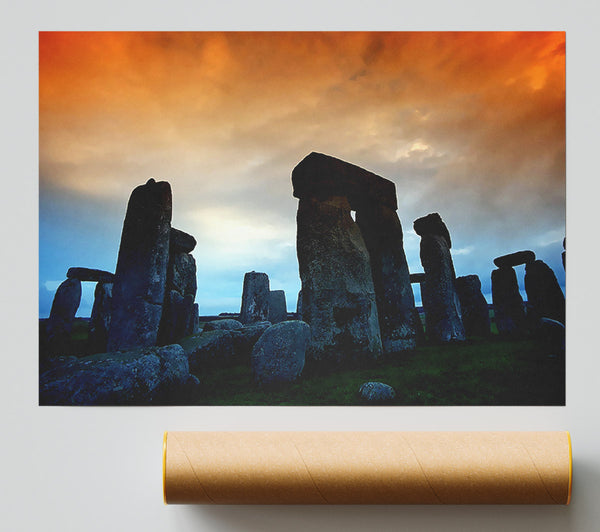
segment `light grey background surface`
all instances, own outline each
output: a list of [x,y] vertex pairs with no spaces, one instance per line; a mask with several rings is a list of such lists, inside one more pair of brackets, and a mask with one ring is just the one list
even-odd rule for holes
[[[162,531],[349,531],[375,530],[462,531],[600,531],[600,424],[597,413],[600,378],[597,311],[598,205],[599,106],[597,25],[599,12],[592,2],[526,1],[381,2],[359,3],[302,1],[291,4],[272,2],[186,2],[154,3],[111,0],[88,5],[82,2],[24,3],[2,7],[2,96],[1,157],[2,269],[0,408],[2,415],[0,505],[0,529],[10,531],[104,531],[111,530]],[[567,30],[568,157],[567,406],[563,408],[440,407],[393,408],[197,407],[167,408],[39,408],[37,404],[37,40],[37,30],[158,29],[240,29],[535,30]],[[573,498],[570,507],[459,506],[276,507],[207,507],[163,506],[160,468],[163,430],[571,430],[574,454]]]

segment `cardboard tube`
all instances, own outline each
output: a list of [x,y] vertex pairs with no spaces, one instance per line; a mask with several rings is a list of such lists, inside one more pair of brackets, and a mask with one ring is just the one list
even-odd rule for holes
[[163,465],[163,482],[165,503],[194,504],[568,504],[570,500],[572,468],[570,436],[567,432],[167,432],[164,438]]

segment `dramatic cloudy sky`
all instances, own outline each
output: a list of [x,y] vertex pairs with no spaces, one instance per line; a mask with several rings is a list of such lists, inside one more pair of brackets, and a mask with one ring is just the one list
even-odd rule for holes
[[[173,226],[193,234],[199,243],[193,254],[198,266],[198,301],[202,314],[239,310],[243,276],[249,270],[268,272],[272,289],[285,289],[290,310],[295,309],[299,281],[295,247],[295,219],[297,200],[292,197],[290,172],[304,156],[314,150],[344,159],[395,182],[410,272],[420,272],[419,237],[411,230],[414,219],[438,211],[451,231],[456,275],[479,274],[488,300],[494,256],[529,248],[553,268],[563,288],[565,278],[560,257],[565,230],[565,34],[559,33],[40,33],[40,264],[40,316],[48,316],[54,292],[71,265],[114,270],[125,209],[131,189],[151,178],[170,181],[173,193]],[[85,289],[79,316],[90,314],[94,288]]]

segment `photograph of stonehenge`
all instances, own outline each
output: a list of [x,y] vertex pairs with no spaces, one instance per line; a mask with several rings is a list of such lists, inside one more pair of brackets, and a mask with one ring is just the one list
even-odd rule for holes
[[40,192],[39,405],[252,405],[429,406],[565,405],[565,339],[566,205],[564,32],[248,32],[40,32]]

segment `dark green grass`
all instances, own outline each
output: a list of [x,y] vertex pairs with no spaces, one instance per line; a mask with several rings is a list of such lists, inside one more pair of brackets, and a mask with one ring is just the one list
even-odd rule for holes
[[443,346],[426,346],[409,353],[400,353],[368,368],[350,369],[329,374],[305,377],[281,390],[264,391],[253,385],[250,366],[242,364],[226,369],[207,370],[199,376],[202,391],[192,398],[192,404],[205,405],[359,405],[358,390],[361,384],[367,381],[381,381],[393,387],[397,395],[391,405],[564,405],[564,360],[548,357],[529,340],[472,339],[466,342]]
[[[396,399],[390,404],[411,406],[426,405],[450,406],[473,405],[563,405],[565,401],[565,370],[564,357],[550,357],[535,340],[506,340],[493,335],[489,338],[471,338],[465,342],[446,345],[424,345],[411,352],[398,353],[368,367],[340,370],[326,374],[303,376],[296,382],[277,390],[262,390],[253,383],[249,360],[226,368],[209,368],[197,375],[201,384],[193,394],[186,396],[185,405],[360,405],[358,390],[361,384],[368,381],[380,381],[392,386],[396,392]],[[83,320],[76,320],[71,338],[72,344],[67,354],[85,355],[87,348],[87,323]]]

